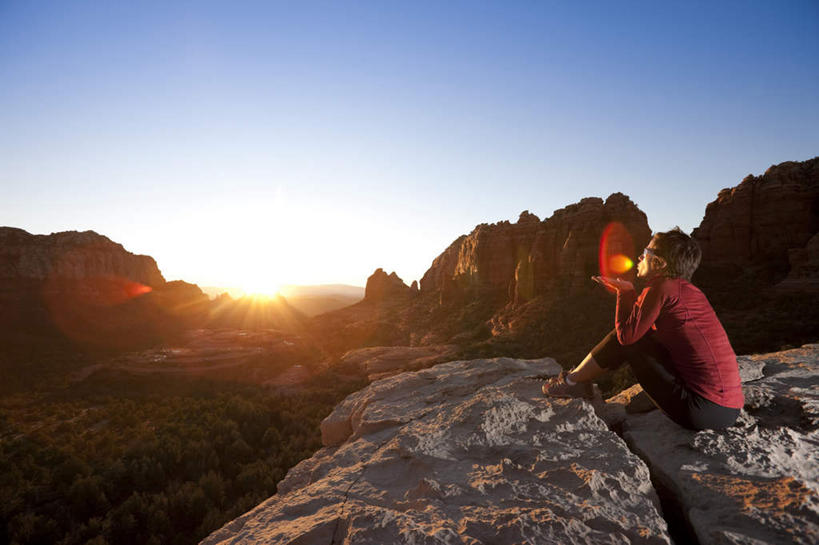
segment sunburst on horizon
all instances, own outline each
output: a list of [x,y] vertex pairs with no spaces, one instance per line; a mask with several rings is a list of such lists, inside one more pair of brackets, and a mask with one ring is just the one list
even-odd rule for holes
[[265,274],[261,274],[254,278],[247,278],[237,286],[241,292],[243,297],[247,297],[259,299],[273,299],[282,295],[284,284]]

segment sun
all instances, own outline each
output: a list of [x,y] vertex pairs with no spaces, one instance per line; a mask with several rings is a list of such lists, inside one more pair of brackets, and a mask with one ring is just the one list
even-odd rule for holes
[[245,297],[262,298],[274,298],[280,295],[282,287],[280,283],[267,279],[243,283],[241,288]]

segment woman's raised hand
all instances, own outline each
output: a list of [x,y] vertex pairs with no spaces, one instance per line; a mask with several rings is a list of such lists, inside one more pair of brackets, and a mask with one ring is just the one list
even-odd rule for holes
[[592,276],[592,280],[612,291],[623,291],[634,290],[634,287],[632,283],[626,280],[622,280],[618,278],[614,278],[601,276]]

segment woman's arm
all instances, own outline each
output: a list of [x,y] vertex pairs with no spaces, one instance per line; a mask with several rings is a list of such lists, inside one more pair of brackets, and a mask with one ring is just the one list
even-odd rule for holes
[[617,305],[615,319],[615,328],[618,340],[623,345],[629,345],[639,340],[655,322],[662,308],[664,298],[658,286],[653,282],[644,289],[638,298],[634,290],[617,290]]

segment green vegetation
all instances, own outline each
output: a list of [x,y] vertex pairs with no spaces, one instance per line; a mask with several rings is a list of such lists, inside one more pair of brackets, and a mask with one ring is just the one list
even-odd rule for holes
[[320,448],[319,423],[346,394],[362,387],[362,383],[340,382],[329,373],[316,379],[307,389],[285,394],[250,385],[236,385],[157,378],[103,378],[74,389],[26,396],[18,394],[0,400],[0,543],[23,544],[194,544],[211,532],[271,496],[288,469]]

